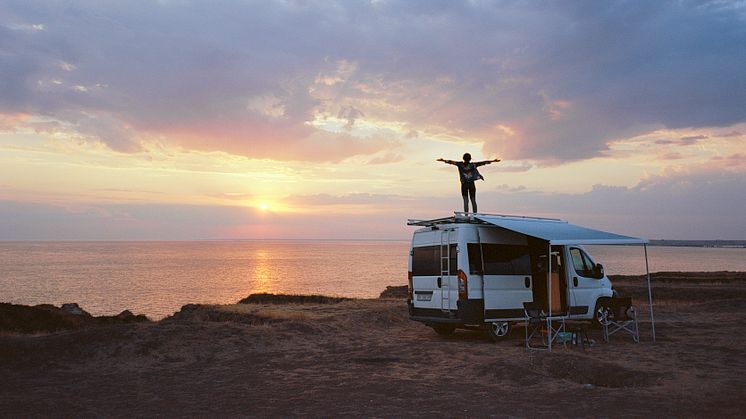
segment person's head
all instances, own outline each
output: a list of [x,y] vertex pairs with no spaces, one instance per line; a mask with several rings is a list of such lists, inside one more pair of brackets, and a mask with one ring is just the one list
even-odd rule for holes
[[469,163],[471,159],[471,157],[470,153],[465,153],[463,156],[463,161],[467,163]]

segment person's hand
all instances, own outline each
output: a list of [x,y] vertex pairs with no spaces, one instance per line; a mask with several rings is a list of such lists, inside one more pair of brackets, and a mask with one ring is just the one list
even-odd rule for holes
[[502,160],[495,158],[497,159],[491,160],[494,162],[499,162]]
[[445,160],[442,158],[438,158],[436,161],[444,162]]

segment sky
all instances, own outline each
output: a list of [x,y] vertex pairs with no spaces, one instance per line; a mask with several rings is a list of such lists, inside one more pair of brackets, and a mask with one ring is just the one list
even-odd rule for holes
[[3,0],[0,4],[0,240],[157,240],[310,238],[317,239],[409,239],[413,230],[405,220],[445,217],[463,209],[457,170],[435,159],[459,160],[466,151],[477,160],[502,159],[479,170],[486,179],[476,184],[480,212],[560,218],[589,227],[650,239],[746,239],[746,4],[742,1],[452,1],[448,0],[194,1],[185,0],[65,1]]

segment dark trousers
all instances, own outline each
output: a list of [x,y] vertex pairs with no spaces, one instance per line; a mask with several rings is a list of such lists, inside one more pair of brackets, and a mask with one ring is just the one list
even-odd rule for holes
[[471,200],[473,211],[475,213],[477,212],[476,193],[476,188],[474,182],[461,182],[461,193],[463,198],[464,212],[469,212],[468,201]]

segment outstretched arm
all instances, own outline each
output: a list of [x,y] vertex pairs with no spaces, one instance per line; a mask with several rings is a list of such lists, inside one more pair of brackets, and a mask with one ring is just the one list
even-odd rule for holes
[[499,159],[492,159],[494,160],[490,160],[477,162],[474,163],[475,166],[480,166],[498,162],[502,161]]
[[442,159],[444,158],[440,158],[435,161],[440,161],[445,163],[448,164],[454,165],[458,162],[452,160]]

